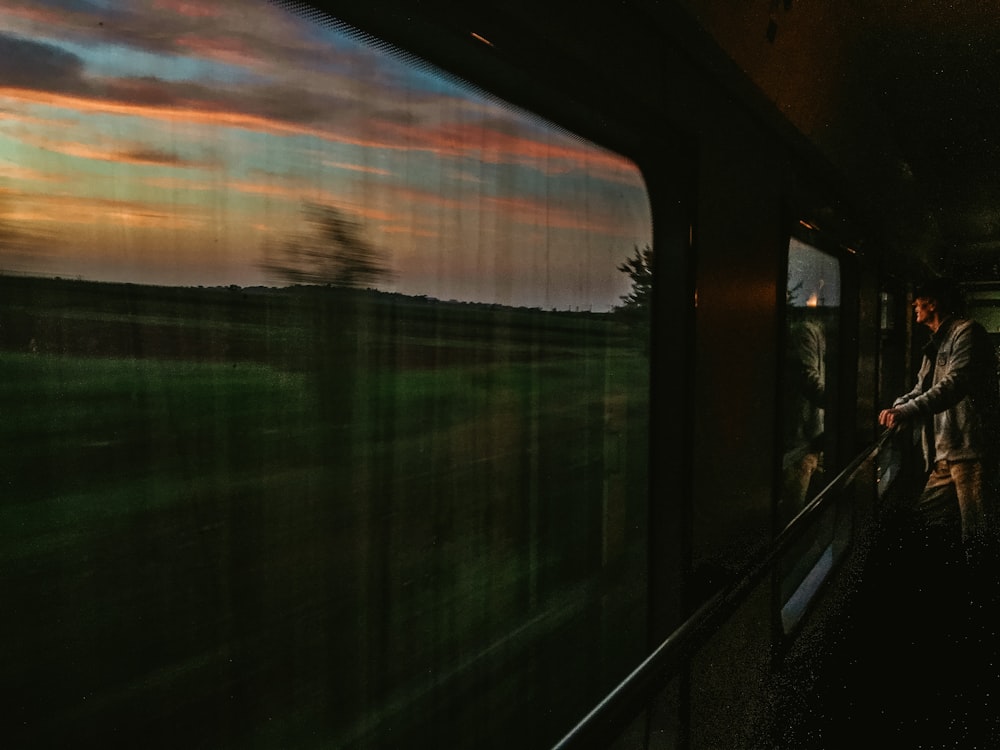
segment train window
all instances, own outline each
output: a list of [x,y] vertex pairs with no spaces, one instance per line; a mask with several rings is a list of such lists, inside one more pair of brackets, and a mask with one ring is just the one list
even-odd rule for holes
[[[837,426],[828,407],[836,392],[836,358],[840,324],[840,265],[837,258],[794,237],[789,242],[786,295],[786,323],[783,378],[781,478],[778,500],[778,520],[782,525],[792,520],[827,481],[827,467],[833,468],[835,459],[832,454]],[[786,631],[791,630],[799,620],[813,594],[830,569],[838,554],[840,519],[831,511],[817,523],[815,529],[786,556],[780,573],[782,620]]]
[[38,747],[151,734],[172,746],[511,747],[558,737],[643,657],[646,641],[649,203],[641,173],[629,160],[329,24],[266,2],[107,1],[74,6],[17,3],[0,9],[0,104],[0,428],[3,432],[0,582],[4,595],[3,642],[17,645],[3,664],[10,727],[24,727]]
[[989,334],[995,345],[1000,346],[1000,291],[995,284],[982,283],[971,285],[963,290],[968,315],[982,324]]

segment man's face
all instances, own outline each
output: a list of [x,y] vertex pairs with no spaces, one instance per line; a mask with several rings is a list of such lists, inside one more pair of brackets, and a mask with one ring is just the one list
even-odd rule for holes
[[930,299],[923,297],[917,297],[912,304],[916,315],[915,322],[919,324],[926,324],[935,310],[935,303]]

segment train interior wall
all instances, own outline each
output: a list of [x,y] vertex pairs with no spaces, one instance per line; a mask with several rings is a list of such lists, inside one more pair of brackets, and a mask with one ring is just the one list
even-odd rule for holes
[[[667,66],[677,77],[671,112],[681,128],[696,135],[698,160],[697,203],[693,255],[696,301],[693,318],[691,453],[694,457],[690,501],[690,574],[685,582],[688,605],[694,605],[731,580],[737,569],[776,534],[774,507],[778,491],[775,466],[779,463],[779,348],[783,324],[784,275],[789,233],[799,221],[814,221],[830,229],[833,238],[847,245],[863,239],[878,243],[875,227],[862,228],[866,212],[851,211],[854,200],[835,179],[823,179],[835,170],[815,169],[825,158],[786,133],[781,117],[739,74],[705,77],[705,70],[728,70],[724,61],[699,67]],[[686,730],[691,748],[751,747],[757,720],[771,709],[777,670],[790,669],[797,652],[781,657],[791,640],[780,634],[779,611],[771,578],[762,584],[693,659],[689,674]],[[846,254],[845,328],[852,332],[844,342],[841,378],[844,403],[854,422],[841,430],[841,455],[846,456],[874,437],[872,418],[878,396],[876,379],[880,270],[877,258],[860,252]],[[875,507],[874,493],[862,488],[855,499],[858,531],[863,530]],[[804,633],[817,633],[832,610],[822,605],[813,611]],[[845,560],[828,586],[834,592],[853,564]]]

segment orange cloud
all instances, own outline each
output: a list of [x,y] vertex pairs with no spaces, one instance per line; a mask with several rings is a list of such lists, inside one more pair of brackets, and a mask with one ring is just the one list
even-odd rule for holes
[[0,162],[0,177],[22,181],[47,182],[57,182],[62,183],[69,182],[70,178],[66,175],[62,174],[56,174],[20,165]]
[[446,124],[436,128],[422,128],[391,122],[383,122],[379,126],[386,134],[386,142],[407,144],[409,149],[426,150],[441,155],[470,158],[493,164],[514,163],[535,168],[547,175],[564,174],[577,170],[583,170],[635,185],[636,167],[625,158],[569,136],[558,136],[558,140],[543,141],[484,127],[480,123]]
[[16,122],[24,126],[39,127],[66,127],[67,122],[53,118],[45,118],[34,116],[21,112],[16,112],[0,109],[0,120],[4,120]]
[[623,227],[619,219],[593,207],[585,209],[579,206],[570,207],[553,205],[528,198],[486,198],[483,203],[494,208],[497,212],[506,215],[510,221],[557,229],[563,229],[598,233],[613,236],[628,235],[631,227]]
[[136,117],[172,123],[178,122],[199,125],[236,127],[266,134],[283,135],[310,135],[329,140],[337,140],[328,132],[318,128],[299,125],[271,118],[235,112],[228,112],[203,109],[130,103],[36,90],[0,87],[0,98],[72,110],[81,114],[102,113]]
[[87,225],[119,225],[135,227],[153,227],[169,229],[192,229],[209,225],[207,219],[191,211],[165,210],[149,202],[119,200],[62,195],[45,195],[35,194],[30,196],[22,195],[12,204],[12,209],[4,214],[4,218],[24,222]]
[[306,194],[310,193],[311,199],[322,202],[329,202],[335,199],[334,195],[328,191],[289,184],[278,184],[270,182],[256,182],[234,181],[226,184],[226,187],[246,194],[263,195],[282,198],[294,201],[302,200]]
[[184,160],[179,156],[140,144],[131,144],[124,147],[117,145],[110,147],[100,144],[93,144],[58,140],[21,132],[17,137],[24,143],[49,151],[84,159],[138,165],[185,167],[200,167],[209,165]]
[[513,163],[531,167],[550,175],[583,170],[630,184],[636,183],[634,166],[624,158],[581,142],[578,146],[568,135],[561,142],[543,141],[493,130],[484,130],[480,124],[445,125],[430,127],[379,120],[366,121],[363,135],[259,115],[200,107],[167,106],[149,102],[140,104],[11,87],[0,87],[0,97],[25,102],[69,109],[82,113],[104,113],[138,117],[173,123],[177,122],[218,127],[232,127],[279,136],[305,135],[340,144],[397,151],[427,151],[442,157],[473,159],[493,164]]

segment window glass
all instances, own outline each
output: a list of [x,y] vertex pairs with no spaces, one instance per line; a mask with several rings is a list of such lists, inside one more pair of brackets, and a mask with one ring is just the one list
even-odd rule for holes
[[[778,500],[778,521],[783,525],[792,520],[833,476],[836,458],[832,454],[837,426],[829,405],[836,402],[836,358],[840,319],[840,265],[836,258],[793,237],[789,244],[788,256],[783,383],[781,481]],[[838,529],[843,521],[834,511],[825,514],[801,543],[786,557],[781,574],[782,615],[786,630],[795,625],[838,554]]]
[[91,3],[7,3],[0,13],[0,223],[0,430],[3,434],[0,575],[5,601],[2,641],[17,645],[3,664],[4,685],[18,697],[8,721],[47,747],[146,733],[177,747],[520,747],[527,737],[554,741],[636,665],[645,648],[650,212],[642,175],[628,160],[344,33],[266,2],[107,1]]

